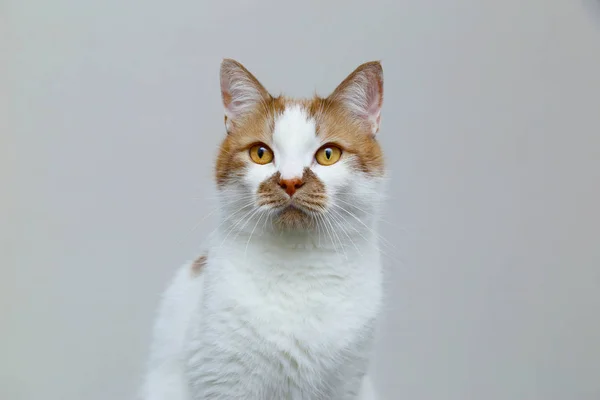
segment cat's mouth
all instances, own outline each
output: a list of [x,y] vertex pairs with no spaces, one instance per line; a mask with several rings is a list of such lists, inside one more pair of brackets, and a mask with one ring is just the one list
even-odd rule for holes
[[312,199],[305,196],[292,197],[288,202],[283,208],[283,210],[290,209],[295,209],[309,216],[311,215],[324,213],[325,209],[325,204],[321,198]]
[[288,230],[308,230],[315,227],[317,219],[326,212],[328,198],[323,185],[313,173],[307,168],[302,177],[302,183],[298,189],[294,191],[283,190],[279,173],[274,174],[272,177],[262,182],[257,191],[258,198],[257,205],[266,207],[273,211],[272,216],[272,221],[277,228]]
[[302,230],[314,228],[314,219],[309,214],[309,210],[303,209],[305,208],[293,201],[291,201],[281,209],[274,220],[275,225],[282,229],[291,230],[296,230],[300,229]]

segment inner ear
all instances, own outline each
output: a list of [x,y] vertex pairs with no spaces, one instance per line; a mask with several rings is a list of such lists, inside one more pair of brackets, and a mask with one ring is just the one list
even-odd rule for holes
[[241,63],[231,59],[226,59],[221,63],[220,76],[221,95],[225,113],[225,124],[229,132],[241,118],[250,113],[262,104],[269,101],[271,97],[267,90],[263,86]]
[[383,71],[380,62],[376,61],[363,64],[350,74],[334,91],[328,98],[339,104],[354,118],[365,126],[369,133],[376,134],[379,130],[381,109],[383,101]]

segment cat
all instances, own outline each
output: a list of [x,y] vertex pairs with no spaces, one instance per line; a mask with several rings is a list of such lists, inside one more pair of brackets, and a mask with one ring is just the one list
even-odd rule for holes
[[142,396],[146,400],[373,400],[377,399],[368,370],[375,327],[382,303],[382,271],[376,226],[383,195],[386,172],[381,147],[377,140],[383,96],[383,72],[380,62],[368,62],[358,67],[327,98],[297,99],[272,96],[244,66],[230,58],[221,63],[220,80],[226,132],[216,160],[215,177],[219,197],[220,225],[210,237],[198,258],[181,267],[165,293],[159,308]]

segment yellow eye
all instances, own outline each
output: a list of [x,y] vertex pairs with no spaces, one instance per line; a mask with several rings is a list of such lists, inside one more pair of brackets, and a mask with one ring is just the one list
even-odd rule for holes
[[339,161],[341,156],[342,152],[340,148],[333,145],[325,145],[316,152],[315,157],[318,163],[325,166],[329,166],[334,164]]
[[266,145],[262,144],[258,144],[251,147],[249,152],[251,160],[254,162],[262,165],[270,163],[273,159],[273,152]]

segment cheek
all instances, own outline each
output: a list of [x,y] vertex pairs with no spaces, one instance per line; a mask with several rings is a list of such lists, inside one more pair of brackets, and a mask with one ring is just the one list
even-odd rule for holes
[[248,164],[244,178],[244,182],[246,186],[247,186],[251,193],[256,193],[261,183],[266,180],[272,176],[276,173],[276,169],[273,163],[264,165],[252,164]]
[[341,161],[330,166],[324,166],[317,164],[312,168],[313,171],[325,186],[326,190],[329,195],[334,195],[337,190],[349,184],[353,176],[353,170],[346,160],[341,160]]

